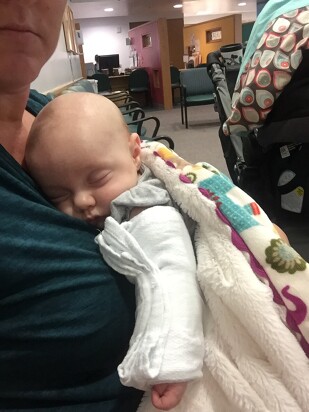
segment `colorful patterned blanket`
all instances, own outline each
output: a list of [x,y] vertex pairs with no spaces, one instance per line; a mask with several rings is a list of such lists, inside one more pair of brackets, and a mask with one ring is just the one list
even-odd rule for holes
[[226,135],[233,134],[237,134],[251,130],[264,124],[267,117],[273,107],[276,100],[284,88],[288,85],[302,60],[302,51],[309,48],[309,33],[308,29],[309,19],[309,6],[300,7],[293,10],[293,4],[291,1],[291,11],[280,16],[269,22],[268,26],[260,39],[256,49],[252,57],[248,61],[235,86],[233,97],[232,111],[230,116],[224,125],[223,130]]
[[[146,142],[142,154],[142,160],[165,184],[172,197],[182,210],[196,222],[195,243],[198,266],[197,276],[205,301],[205,345],[204,376],[201,381],[191,383],[180,405],[172,410],[176,412],[222,411],[309,411],[309,365],[307,357],[309,353],[309,267],[303,258],[290,246],[281,239],[266,215],[252,199],[216,169],[207,163],[190,164],[159,143]],[[139,411],[155,412],[147,395],[140,406]]]

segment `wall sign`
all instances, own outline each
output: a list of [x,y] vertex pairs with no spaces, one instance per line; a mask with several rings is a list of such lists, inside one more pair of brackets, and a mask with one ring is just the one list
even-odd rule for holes
[[220,28],[214,28],[216,29],[207,30],[206,33],[206,41],[207,43],[211,42],[215,42],[223,40],[222,39],[222,29]]
[[146,35],[142,35],[142,46],[143,48],[150,47],[152,46],[152,42],[151,35],[149,34],[144,34]]

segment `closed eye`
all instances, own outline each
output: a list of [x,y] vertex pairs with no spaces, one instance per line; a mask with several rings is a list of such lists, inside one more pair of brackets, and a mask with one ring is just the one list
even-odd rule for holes
[[91,177],[88,181],[90,185],[95,186],[101,186],[108,182],[111,176],[111,172],[109,172],[102,175],[96,176]]
[[47,194],[48,197],[53,204],[57,204],[62,202],[68,199],[69,197],[69,193],[62,193],[64,194],[54,195],[49,195]]

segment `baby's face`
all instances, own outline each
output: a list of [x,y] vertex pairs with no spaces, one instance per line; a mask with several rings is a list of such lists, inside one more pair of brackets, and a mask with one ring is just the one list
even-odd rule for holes
[[[111,141],[102,145],[97,138],[77,138],[73,147],[65,147],[65,143],[58,143],[47,148],[44,154],[40,156],[36,155],[37,161],[32,163],[31,173],[51,202],[61,211],[67,214],[86,221],[90,224],[103,229],[105,218],[110,215],[110,202],[127,190],[137,185],[138,171],[140,164],[140,143],[137,135],[132,137],[122,139],[122,143]],[[54,139],[50,139],[51,144]]]

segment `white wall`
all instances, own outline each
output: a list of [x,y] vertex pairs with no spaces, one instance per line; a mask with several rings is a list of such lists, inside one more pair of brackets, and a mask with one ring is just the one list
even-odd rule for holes
[[[82,19],[78,20],[82,32],[84,44],[83,47],[85,62],[94,62],[94,58],[95,54],[119,54],[120,58],[120,64],[123,69],[130,66],[130,46],[126,46],[126,38],[128,37],[129,23],[128,17],[116,17],[114,18]],[[42,69],[38,77],[31,85],[31,87],[43,93],[62,85],[64,85],[82,77],[79,57],[67,52],[66,48],[64,35],[62,27],[56,50],[49,60]]]
[[130,53],[130,46],[126,46],[126,38],[128,37],[129,25],[129,21],[128,17],[117,17],[113,18],[103,18],[81,19],[77,20],[80,24],[80,28],[82,32],[84,44],[83,45],[84,57],[85,63],[94,62],[94,57],[97,53],[99,55],[108,54],[119,54],[120,65],[123,69],[130,66],[130,61],[129,57]]
[[64,85],[82,77],[79,56],[67,52],[65,42],[64,33],[62,27],[57,47],[54,53],[48,61],[43,67],[38,77],[31,85],[32,88],[44,93],[59,86]]

